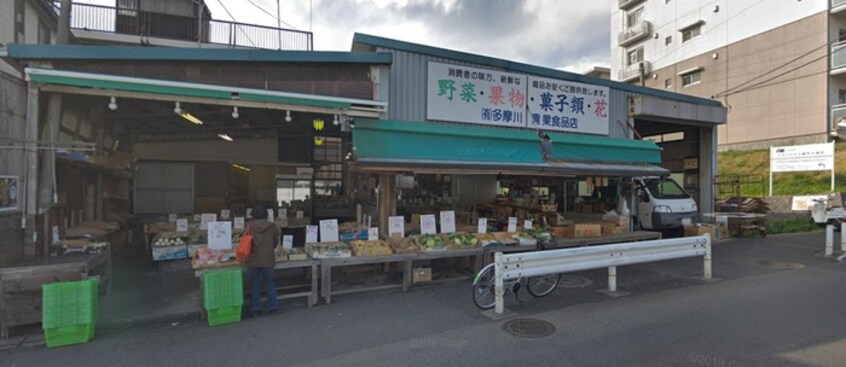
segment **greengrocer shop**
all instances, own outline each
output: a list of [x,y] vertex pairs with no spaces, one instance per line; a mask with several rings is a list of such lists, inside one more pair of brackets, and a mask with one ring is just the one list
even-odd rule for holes
[[[280,277],[290,278],[280,297],[304,297],[308,305],[348,292],[398,287],[406,290],[413,284],[471,274],[494,252],[536,249],[538,240],[559,247],[597,245],[661,237],[638,221],[642,198],[636,192],[651,178],[661,186],[671,177],[703,213],[712,211],[717,125],[725,122],[726,110],[717,102],[531,65],[356,33],[351,52],[305,52],[115,46],[9,45],[6,56],[26,72],[28,83],[28,171],[20,177],[27,234],[23,249],[29,258],[102,253],[140,261],[162,273],[200,275],[209,268],[236,267],[232,253],[255,202],[266,202],[283,234],[278,254]],[[51,150],[35,146],[47,140]]]

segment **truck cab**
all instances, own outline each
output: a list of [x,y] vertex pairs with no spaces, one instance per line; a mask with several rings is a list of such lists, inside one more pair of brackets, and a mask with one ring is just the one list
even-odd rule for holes
[[672,179],[667,177],[645,177],[635,179],[637,190],[637,218],[641,228],[648,230],[662,230],[682,227],[684,219],[688,219],[692,222],[699,220],[699,210],[697,205],[690,195],[676,182]]

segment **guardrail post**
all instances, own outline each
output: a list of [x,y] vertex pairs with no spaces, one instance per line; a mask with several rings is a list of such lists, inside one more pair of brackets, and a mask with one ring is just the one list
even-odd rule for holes
[[826,226],[826,232],[825,257],[832,257],[833,255],[834,230],[834,226],[830,224],[829,224],[827,225]]
[[846,253],[846,222],[842,222],[840,223],[841,229],[841,245],[840,249],[842,253]]
[[617,283],[616,266],[609,266],[608,269],[608,291],[611,292],[616,292],[617,290]]
[[712,255],[711,238],[710,234],[706,234],[706,244],[705,242],[706,253],[704,257],[704,274],[703,276],[705,280],[712,280]]
[[500,251],[494,254],[494,259],[495,267],[494,265],[495,283],[495,312],[498,314],[504,314],[504,282],[503,275],[504,271],[503,266],[503,255]]

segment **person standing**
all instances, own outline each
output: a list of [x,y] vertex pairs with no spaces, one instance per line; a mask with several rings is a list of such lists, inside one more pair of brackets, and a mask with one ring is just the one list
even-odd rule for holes
[[259,202],[253,207],[252,214],[253,219],[249,223],[249,229],[253,237],[252,249],[245,263],[251,283],[250,306],[250,317],[258,317],[261,313],[261,284],[265,284],[268,301],[268,312],[272,315],[278,311],[277,293],[274,280],[274,270],[275,260],[274,249],[279,243],[279,231],[275,224],[268,219],[267,206]]

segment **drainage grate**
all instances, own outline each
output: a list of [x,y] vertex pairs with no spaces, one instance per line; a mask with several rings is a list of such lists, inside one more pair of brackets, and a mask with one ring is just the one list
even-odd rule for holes
[[516,319],[505,322],[502,327],[504,331],[514,336],[524,338],[541,338],[549,336],[556,332],[556,327],[550,323],[542,320],[526,318],[519,319]]
[[798,263],[774,261],[766,260],[759,262],[763,265],[773,269],[782,270],[796,270],[803,269],[805,265]]
[[579,276],[567,275],[561,275],[557,287],[562,288],[584,288],[589,287],[593,285],[593,281],[587,278]]

